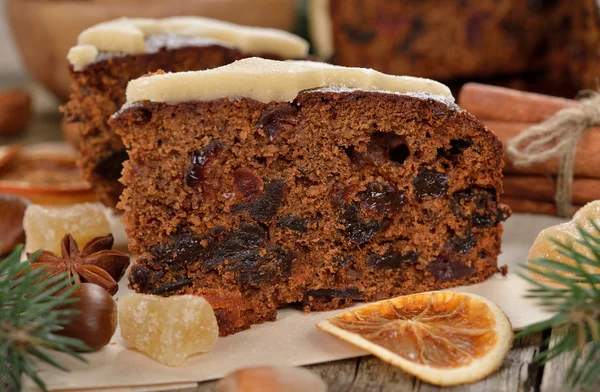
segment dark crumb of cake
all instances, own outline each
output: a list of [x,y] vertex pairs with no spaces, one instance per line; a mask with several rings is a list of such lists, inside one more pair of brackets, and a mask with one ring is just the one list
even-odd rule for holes
[[455,255],[457,254],[450,252],[443,252],[435,260],[429,263],[428,268],[432,275],[438,280],[443,282],[459,280],[466,278],[476,273],[476,269],[468,266]]
[[108,155],[98,160],[94,168],[94,172],[103,178],[107,180],[117,180],[121,177],[122,166],[123,162],[128,159],[128,154],[124,148],[114,151]]
[[364,297],[357,288],[351,287],[343,289],[326,289],[308,290],[303,293],[301,304],[305,312],[309,312],[312,310],[330,309],[331,307],[340,308],[350,306],[355,301],[362,301]]
[[417,262],[419,255],[416,251],[410,251],[403,253],[397,250],[391,248],[387,248],[389,249],[382,255],[375,253],[368,256],[367,263],[370,266],[375,269],[395,269],[400,268],[404,264]]
[[[204,295],[214,308],[222,337],[258,323],[275,319],[278,308],[293,304],[308,311],[334,309],[351,305],[355,301],[374,301],[394,296],[480,282],[505,269],[497,266],[503,222],[511,211],[499,202],[503,151],[500,141],[471,115],[437,100],[406,95],[356,91],[348,92],[305,91],[291,103],[264,104],[247,98],[175,103],[145,102],[122,111],[110,124],[122,136],[130,156],[124,167],[122,181],[127,185],[120,204],[137,261],[130,274],[131,287],[141,293]],[[141,126],[136,120],[143,111],[151,113],[150,120]]]
[[505,264],[500,267],[499,268],[500,272],[502,276],[507,276],[508,272],[508,265]]

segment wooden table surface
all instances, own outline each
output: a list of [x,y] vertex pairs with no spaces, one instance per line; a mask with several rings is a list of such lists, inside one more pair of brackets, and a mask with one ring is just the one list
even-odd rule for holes
[[[450,388],[441,388],[424,383],[375,357],[368,356],[309,366],[307,368],[321,376],[329,386],[329,392],[366,391],[379,391],[383,392],[394,391],[451,391],[456,392],[479,391],[483,392],[508,391],[554,392],[571,391],[565,384],[566,371],[573,355],[561,356],[545,366],[537,363],[532,359],[543,349],[545,340],[550,337],[550,345],[563,332],[555,330],[550,332],[536,334],[515,341],[513,347],[501,368],[486,379],[474,384]],[[15,143],[23,143],[27,144],[61,139],[59,124],[60,116],[56,110],[43,110],[35,115],[26,132],[20,135],[11,137],[0,137],[0,145]],[[179,392],[206,392],[215,390],[216,381],[199,383],[196,388],[179,389]],[[599,382],[591,391],[600,391]],[[43,106],[47,108],[53,105],[45,102]],[[0,87],[2,82],[0,77]]]

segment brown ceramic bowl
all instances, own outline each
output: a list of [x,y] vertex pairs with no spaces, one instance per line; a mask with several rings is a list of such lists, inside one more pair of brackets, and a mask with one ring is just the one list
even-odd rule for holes
[[66,58],[67,52],[76,42],[78,34],[85,29],[100,22],[125,16],[154,18],[174,16],[189,16],[194,15],[210,17],[245,25],[270,27],[288,30],[292,29],[295,19],[295,0],[110,0],[6,0],[7,11],[11,27],[23,60],[31,75],[61,99],[67,100],[70,89],[70,83]]

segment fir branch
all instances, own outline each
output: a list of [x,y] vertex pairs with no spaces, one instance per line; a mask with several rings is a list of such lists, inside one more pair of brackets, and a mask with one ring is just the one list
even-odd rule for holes
[[43,391],[47,390],[44,383],[35,370],[35,361],[42,361],[64,371],[68,370],[56,360],[48,350],[61,351],[80,360],[85,360],[75,350],[84,351],[87,347],[79,340],[62,336],[57,334],[77,311],[62,308],[76,301],[71,295],[78,288],[70,283],[65,273],[46,279],[49,273],[42,268],[32,268],[32,264],[42,252],[37,252],[25,261],[19,261],[23,246],[17,246],[6,259],[0,262],[0,357],[4,363],[0,370],[0,390],[14,391],[22,388],[23,376],[27,376],[37,384]]
[[[525,297],[535,299],[540,307],[555,314],[552,318],[533,324],[516,334],[516,338],[554,328],[562,328],[567,332],[550,345],[550,338],[546,339],[549,347],[536,356],[536,360],[545,363],[554,359],[569,351],[576,353],[570,365],[566,380],[569,386],[588,388],[600,380],[600,308],[600,254],[600,226],[592,220],[589,225],[593,228],[589,231],[580,226],[577,227],[579,238],[571,238],[564,242],[550,237],[551,242],[557,246],[557,253],[568,259],[572,263],[541,257],[531,259],[527,265],[521,265],[525,272],[518,274],[533,285]],[[547,278],[548,283],[538,280],[535,276]],[[589,349],[584,352],[585,346]]]

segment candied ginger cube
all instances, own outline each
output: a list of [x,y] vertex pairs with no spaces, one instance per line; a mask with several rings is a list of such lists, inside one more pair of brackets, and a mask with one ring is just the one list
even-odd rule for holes
[[65,234],[70,233],[81,248],[93,238],[110,234],[111,230],[109,222],[105,214],[103,205],[97,203],[83,203],[65,207],[45,207],[38,205],[29,205],[25,212],[23,223],[26,236],[26,242],[25,251],[34,252],[40,248],[61,254],[61,241]]
[[[593,221],[597,224],[600,224],[600,200],[586,204],[576,213],[571,221],[554,226],[549,227],[540,232],[532,245],[528,256],[528,260],[532,260],[538,257],[546,258],[561,262],[568,265],[576,265],[575,261],[564,255],[560,251],[560,247],[551,240],[553,239],[563,243],[569,243],[578,252],[593,260],[592,250],[576,241],[582,239],[577,227],[580,227],[593,235],[598,235],[591,222]],[[574,277],[573,273],[562,270],[551,269],[547,267],[539,266],[535,267],[542,272],[552,272],[570,278]],[[588,273],[595,274],[600,273],[600,269],[590,265],[583,265]],[[531,276],[539,281],[552,282],[550,279],[530,271]]]
[[216,317],[210,304],[202,297],[191,295],[164,297],[140,294],[130,294],[119,299],[118,304],[119,323],[122,337],[127,344],[162,364],[170,366],[180,366],[190,355],[209,352],[215,345],[219,332]]

